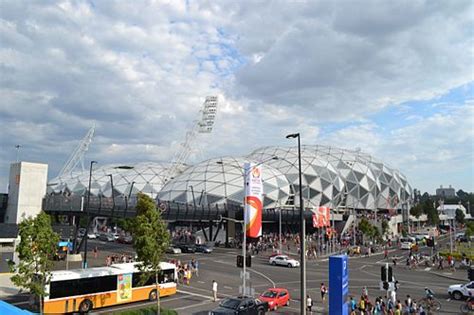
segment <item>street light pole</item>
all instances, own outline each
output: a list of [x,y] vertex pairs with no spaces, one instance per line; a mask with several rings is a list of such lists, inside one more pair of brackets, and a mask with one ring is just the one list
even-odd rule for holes
[[299,188],[300,210],[300,258],[301,262],[300,279],[300,314],[306,315],[305,300],[306,302],[306,281],[305,258],[305,222],[303,206],[302,185],[301,157],[301,152],[300,133],[296,133],[294,134],[290,134],[286,136],[287,139],[292,138],[298,138],[298,147],[299,181]]
[[282,209],[283,208],[279,207],[279,253],[280,255],[283,254],[282,249],[282,226],[281,213]]
[[85,238],[84,249],[84,253],[83,268],[87,268],[87,254],[88,248],[87,250],[88,240],[88,231],[90,220],[90,198],[92,170],[93,164],[97,164],[97,161],[91,161],[90,164],[90,169],[88,186],[88,190],[86,208],[86,214],[88,219],[87,222],[86,233]]

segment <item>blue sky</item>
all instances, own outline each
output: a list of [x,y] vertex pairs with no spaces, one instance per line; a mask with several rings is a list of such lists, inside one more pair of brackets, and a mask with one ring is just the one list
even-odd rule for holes
[[0,191],[6,191],[9,165],[15,158],[15,144],[22,144],[21,157],[25,160],[49,163],[51,178],[57,173],[78,142],[92,125],[96,124],[96,135],[85,160],[96,159],[103,164],[118,162],[170,161],[179,148],[206,95],[219,95],[220,106],[213,134],[200,138],[197,144],[199,154],[191,154],[191,162],[219,155],[243,155],[262,145],[288,145],[284,134],[299,131],[306,144],[328,144],[348,148],[360,148],[398,169],[407,176],[413,187],[432,192],[441,184],[474,192],[473,157],[474,122],[473,107],[473,1],[404,1],[390,2],[370,1],[254,2],[186,1],[156,2],[143,0],[130,2],[78,1],[45,2],[2,1],[0,5],[0,122],[3,128],[0,137]]

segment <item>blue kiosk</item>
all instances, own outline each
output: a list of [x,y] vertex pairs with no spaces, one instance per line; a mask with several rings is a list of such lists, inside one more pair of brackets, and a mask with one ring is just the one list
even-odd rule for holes
[[349,315],[349,310],[348,300],[347,298],[349,290],[349,280],[348,259],[347,255],[338,255],[334,256],[330,256],[329,259],[329,315]]

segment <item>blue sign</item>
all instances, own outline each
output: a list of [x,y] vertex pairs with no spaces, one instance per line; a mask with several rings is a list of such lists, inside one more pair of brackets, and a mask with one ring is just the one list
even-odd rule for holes
[[330,256],[329,259],[329,314],[333,315],[334,314],[349,315],[349,307],[347,298],[349,291],[349,280],[348,259],[347,255],[339,255],[335,256]]

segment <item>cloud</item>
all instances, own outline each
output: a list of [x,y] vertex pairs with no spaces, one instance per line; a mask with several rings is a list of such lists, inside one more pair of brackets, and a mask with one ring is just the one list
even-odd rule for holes
[[[294,2],[280,1],[263,2],[143,1],[130,2],[86,1],[33,2],[3,1],[0,5],[0,155],[0,189],[6,186],[9,163],[15,159],[15,144],[22,144],[21,159],[49,163],[51,176],[55,175],[74,148],[92,125],[96,124],[96,135],[86,158],[106,163],[172,159],[192,124],[206,95],[219,95],[220,107],[213,135],[199,137],[190,158],[191,162],[217,155],[243,155],[262,145],[291,145],[284,135],[299,131],[308,145],[326,141],[343,146],[357,146],[382,157],[393,144],[405,149],[402,159],[411,158],[435,167],[446,162],[433,160],[429,151],[419,151],[417,144],[433,136],[439,137],[439,147],[453,138],[451,133],[431,135],[431,128],[444,118],[403,112],[403,103],[416,100],[433,99],[472,80],[472,1],[440,2],[407,1],[390,3],[351,1],[337,4],[327,1]],[[392,129],[370,119],[370,115],[392,106],[400,106],[400,116],[410,127]],[[448,103],[440,107],[449,114],[456,132],[468,116],[448,113]],[[418,143],[409,136],[412,131],[420,136]],[[419,176],[415,168],[408,168],[414,177]],[[447,152],[441,156],[447,161],[451,158]],[[471,86],[462,94],[469,95]],[[399,166],[412,167],[408,162]]]

